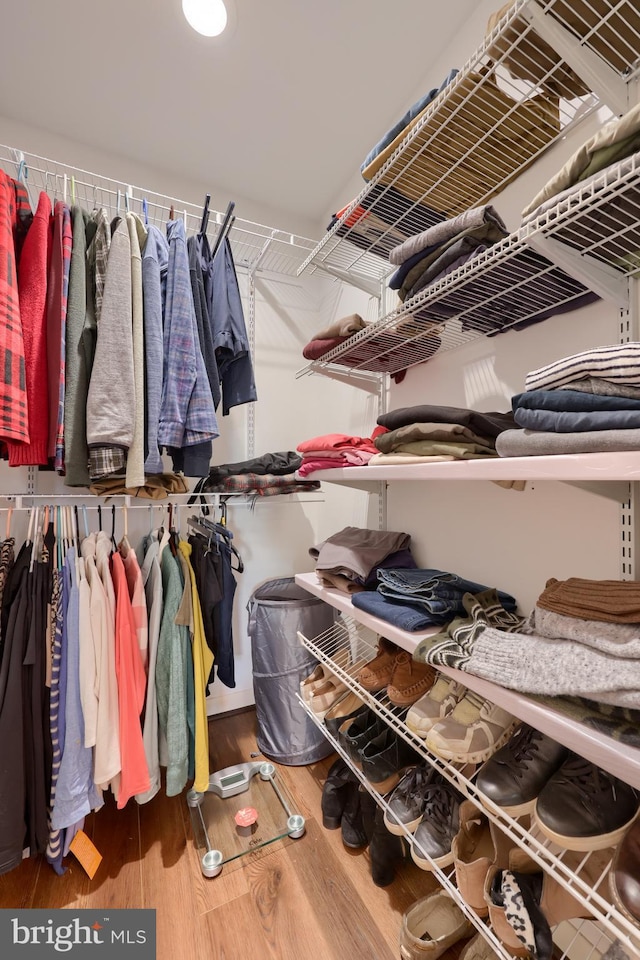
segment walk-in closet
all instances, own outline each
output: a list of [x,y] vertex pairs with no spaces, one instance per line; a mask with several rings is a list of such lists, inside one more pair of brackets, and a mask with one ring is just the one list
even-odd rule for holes
[[4,12],[0,64],[0,951],[3,956],[89,956],[89,945],[147,960],[293,958],[376,960],[637,960],[640,956],[640,261],[640,7],[637,0],[454,0],[444,6],[420,3],[167,0],[95,9],[71,0],[60,8],[27,0]]

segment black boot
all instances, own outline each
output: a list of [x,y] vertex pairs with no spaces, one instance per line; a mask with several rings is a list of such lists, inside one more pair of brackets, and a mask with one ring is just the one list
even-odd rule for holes
[[362,848],[368,845],[370,838],[365,825],[365,816],[368,804],[369,794],[361,788],[356,777],[352,773],[352,779],[348,796],[342,818],[342,838],[345,846],[354,849]]
[[352,774],[349,768],[342,758],[338,758],[329,769],[322,793],[321,805],[323,826],[327,829],[339,829],[344,810],[352,787]]
[[375,813],[374,828],[370,843],[369,850],[372,880],[378,886],[382,887],[387,886],[394,880],[397,865],[405,858],[406,852],[405,843],[403,839],[390,833],[385,827],[383,810],[378,806]]

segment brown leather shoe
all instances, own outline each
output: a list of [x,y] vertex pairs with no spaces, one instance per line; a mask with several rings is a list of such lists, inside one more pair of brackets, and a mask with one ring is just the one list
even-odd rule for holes
[[640,819],[637,819],[633,825],[623,838],[616,849],[610,873],[610,884],[613,896],[618,906],[635,922],[640,924]]
[[435,668],[429,664],[415,661],[409,653],[403,652],[396,656],[391,680],[387,688],[387,694],[391,703],[398,706],[410,706],[422,697],[434,685],[436,674]]
[[377,656],[363,667],[356,676],[358,681],[368,692],[377,692],[385,688],[391,681],[395,664],[396,657],[400,649],[394,644],[383,637],[379,639]]

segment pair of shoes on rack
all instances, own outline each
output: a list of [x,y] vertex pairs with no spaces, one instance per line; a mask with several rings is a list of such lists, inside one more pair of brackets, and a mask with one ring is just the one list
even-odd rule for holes
[[463,796],[434,768],[423,762],[407,771],[389,799],[384,819],[385,826],[392,834],[401,836],[408,832],[414,834],[411,846],[411,857],[422,870],[433,870],[436,866],[441,868],[453,862],[452,843],[458,829],[458,811]]
[[365,706],[358,710],[338,728],[338,741],[353,762],[364,774],[369,782],[381,794],[387,793],[395,787],[408,766],[417,762],[418,758],[412,747],[402,738],[397,735],[374,710]]
[[379,639],[377,656],[362,668],[357,675],[358,682],[368,691],[374,693],[386,689],[389,702],[400,707],[407,707],[419,700],[432,686],[436,675],[435,669],[429,664],[415,661],[410,654],[384,638]]
[[[347,693],[347,687],[325,663],[318,663],[310,675],[309,675],[300,682],[300,691],[302,699],[308,704],[310,710],[319,717],[322,718],[335,702]],[[348,651],[339,651],[335,656],[337,665],[347,666],[350,660]]]
[[506,711],[465,687],[460,683],[440,674],[429,692],[412,706],[407,715],[406,722],[409,729],[425,740],[427,747],[439,756],[450,761],[465,763],[481,763],[494,754],[509,737],[515,723],[514,718]]

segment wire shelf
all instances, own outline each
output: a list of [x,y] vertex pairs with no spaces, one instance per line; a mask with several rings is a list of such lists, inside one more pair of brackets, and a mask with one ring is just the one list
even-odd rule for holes
[[596,921],[635,957],[640,951],[640,929],[612,903],[608,885],[613,850],[578,853],[561,848],[554,844],[524,818],[517,820],[509,816],[478,789],[473,780],[475,774],[467,775],[468,768],[461,769],[430,752],[423,741],[408,728],[402,719],[404,710],[390,703],[385,693],[374,695],[360,686],[356,677],[362,658],[372,659],[377,653],[374,632],[363,627],[354,619],[343,613],[331,628],[312,639],[298,634],[301,643],[321,662],[326,663],[337,677],[383,719],[386,724],[408,743],[466,797],[471,800],[516,844],[520,847],[544,870],[552,874],[561,885],[574,896]]
[[627,109],[626,84],[638,74],[640,53],[640,13],[634,0],[517,0],[456,77],[388,149],[393,151],[378,170],[374,168],[384,153],[362,174],[370,181],[344,211],[300,267],[351,274],[354,279],[382,281],[390,271],[387,255],[394,246],[438,221],[490,200],[602,100],[618,114]]
[[[90,211],[96,207],[105,207],[113,216],[130,210],[163,230],[169,217],[169,209],[173,205],[175,218],[184,218],[187,234],[199,232],[203,213],[203,206],[157,193],[37,155],[27,153],[5,145],[0,145],[0,166],[9,175],[15,178],[22,171],[34,211],[41,191],[47,192],[54,199],[61,199],[70,204],[74,202]],[[229,235],[236,267],[251,273],[256,271],[293,276],[297,275],[301,264],[313,248],[315,242],[306,238],[237,217],[234,222]],[[224,221],[225,213],[210,208],[208,235],[212,244]]]
[[526,326],[605,295],[622,307],[628,306],[628,280],[640,273],[640,151],[603,171],[584,186],[580,186],[515,232],[421,292],[300,371],[299,375],[322,372],[338,365],[353,371],[371,370],[394,373],[429,359],[434,353],[452,349],[478,338]]

